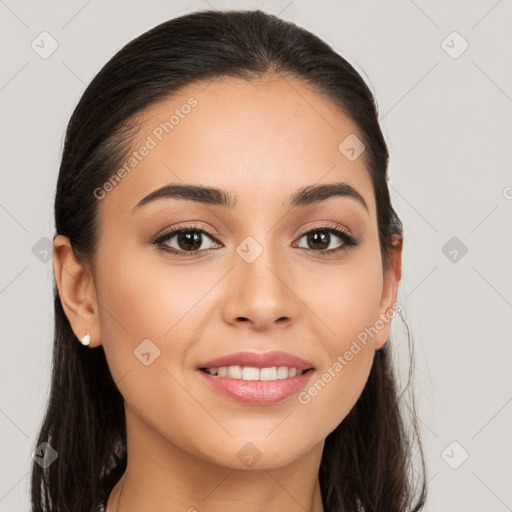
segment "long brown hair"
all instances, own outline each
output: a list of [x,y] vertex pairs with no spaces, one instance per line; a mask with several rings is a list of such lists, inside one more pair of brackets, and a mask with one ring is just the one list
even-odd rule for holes
[[[199,11],[166,21],[128,43],[99,72],[86,89],[69,121],[58,179],[55,201],[56,234],[68,236],[77,259],[92,266],[98,238],[97,201],[93,200],[93,191],[105,183],[125,158],[135,131],[137,114],[188,84],[225,77],[235,77],[251,80],[269,73],[298,78],[328,98],[356,123],[366,148],[364,159],[374,187],[382,262],[388,264],[394,234],[402,236],[402,225],[391,204],[387,182],[388,151],[379,125],[377,107],[368,86],[349,63],[318,37],[294,24],[258,10],[252,11]],[[123,399],[112,378],[102,347],[86,348],[78,342],[71,328],[54,284],[55,328],[50,396],[35,447],[47,441],[59,457],[46,468],[34,461],[31,476],[31,498],[34,511],[74,512],[93,511],[106,502],[112,489],[125,470],[127,462],[125,417]],[[376,353],[367,383],[355,406],[335,430],[326,438],[319,474],[325,512],[408,512],[421,510],[426,498],[425,466],[413,401],[409,407],[411,428],[406,428],[403,399],[398,392],[388,342]],[[411,462],[414,445],[419,448],[420,474],[413,473]]]

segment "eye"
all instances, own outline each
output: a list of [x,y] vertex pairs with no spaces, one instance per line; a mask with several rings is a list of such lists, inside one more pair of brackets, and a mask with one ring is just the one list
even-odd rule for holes
[[[321,226],[305,232],[300,236],[300,240],[305,237],[306,243],[306,247],[300,246],[299,247],[307,249],[321,255],[328,254],[333,254],[346,249],[354,247],[358,245],[358,240],[348,233],[334,225],[330,225],[326,226]],[[342,243],[333,247],[333,243],[336,243],[332,235],[336,238],[341,239]]]
[[187,226],[182,226],[171,230],[165,234],[159,237],[153,242],[158,248],[179,256],[195,255],[201,252],[204,252],[215,247],[204,247],[205,238],[212,240],[214,245],[219,244],[217,240],[210,234],[204,230],[192,225]]
[[[203,229],[193,225],[175,227],[152,242],[160,249],[178,256],[184,256],[197,255],[202,252],[206,252],[214,248],[223,247],[215,238],[215,237]],[[302,233],[298,239],[305,238],[306,243],[306,247],[299,245],[299,248],[304,249],[319,255],[331,255],[358,245],[359,241],[349,233],[334,225],[327,225],[318,227]],[[209,247],[204,247],[203,243],[209,239],[213,244]],[[336,238],[341,239],[341,243],[333,247]]]

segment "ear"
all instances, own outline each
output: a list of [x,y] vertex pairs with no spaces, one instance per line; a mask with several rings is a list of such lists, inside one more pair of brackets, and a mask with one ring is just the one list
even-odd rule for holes
[[384,272],[383,289],[380,303],[379,304],[379,318],[376,322],[379,328],[377,333],[374,338],[374,346],[375,350],[380,349],[386,342],[389,336],[391,327],[391,321],[394,314],[394,310],[397,298],[398,287],[401,277],[401,261],[403,242],[403,238],[399,235],[393,235],[392,249],[390,251],[390,261],[388,267]]
[[53,260],[56,284],[62,305],[75,336],[80,340],[89,331],[91,338],[90,348],[101,345],[97,299],[93,277],[89,267],[79,262],[73,252],[69,239],[61,235],[57,235],[54,239],[53,246]]

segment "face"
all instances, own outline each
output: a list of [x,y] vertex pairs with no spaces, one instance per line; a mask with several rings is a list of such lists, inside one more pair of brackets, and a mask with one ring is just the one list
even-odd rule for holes
[[[133,153],[116,183],[97,191],[99,236],[93,279],[87,283],[95,300],[86,314],[68,313],[78,337],[90,329],[94,345],[103,345],[114,380],[125,400],[128,430],[150,432],[167,446],[173,446],[208,461],[234,468],[244,467],[240,454],[250,441],[261,454],[259,468],[271,468],[290,463],[323,442],[354,406],[366,383],[376,348],[381,348],[389,333],[391,309],[396,299],[396,280],[393,273],[382,267],[374,193],[363,153],[357,158],[338,147],[348,137],[362,137],[357,127],[324,97],[294,79],[267,78],[257,82],[233,80],[191,86],[145,111],[132,145]],[[264,353],[278,350],[306,360],[313,369],[306,372],[288,396],[265,403],[244,400],[218,390],[197,366],[207,361],[238,352]],[[161,194],[138,203],[158,189],[172,184],[200,186],[224,190],[231,203],[226,205]],[[321,197],[303,196],[298,205],[291,201],[302,189],[344,183]]]

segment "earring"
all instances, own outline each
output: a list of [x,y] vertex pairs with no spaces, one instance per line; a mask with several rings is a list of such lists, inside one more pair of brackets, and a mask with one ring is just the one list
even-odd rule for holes
[[80,342],[84,345],[89,345],[91,340],[90,334],[88,330],[86,334],[86,335],[80,339]]

